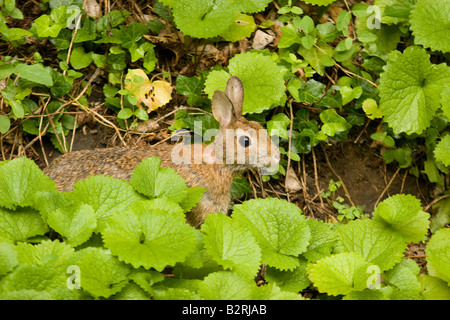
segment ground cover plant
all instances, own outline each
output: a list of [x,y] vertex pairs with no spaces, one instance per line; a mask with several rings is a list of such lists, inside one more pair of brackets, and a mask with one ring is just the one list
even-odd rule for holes
[[[449,191],[450,143],[450,75],[449,0],[301,1],[190,1],[178,0],[117,2],[88,0],[13,1],[0,0],[0,149],[0,299],[450,299],[450,195]],[[218,126],[211,114],[211,97],[233,74],[242,80],[245,90],[243,113],[249,119],[260,122],[280,142],[281,162],[277,173],[270,176],[252,172],[234,180],[232,214],[212,213],[198,230],[185,223],[184,214],[199,202],[205,189],[188,186],[174,170],[161,168],[158,157],[146,159],[134,170],[130,182],[96,175],[77,183],[72,192],[63,193],[40,171],[58,153],[104,145],[143,146],[169,140],[180,129],[189,129],[195,138]]]

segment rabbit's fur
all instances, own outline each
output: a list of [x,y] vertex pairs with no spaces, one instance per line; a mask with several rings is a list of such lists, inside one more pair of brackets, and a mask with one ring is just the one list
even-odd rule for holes
[[[266,168],[278,165],[279,157],[279,151],[263,128],[258,123],[246,120],[242,115],[242,106],[244,93],[242,84],[238,77],[232,76],[228,82],[225,91],[215,91],[212,101],[213,114],[220,125],[220,132],[215,136],[214,143],[207,145],[198,144],[188,145],[180,144],[174,145],[162,144],[144,149],[107,148],[103,149],[77,151],[65,154],[53,161],[50,166],[44,169],[44,173],[54,180],[60,191],[70,191],[76,181],[87,178],[91,175],[105,175],[129,181],[132,172],[137,165],[147,157],[158,156],[161,160],[161,165],[175,169],[186,181],[188,186],[201,186],[207,188],[200,202],[187,215],[187,222],[196,228],[202,224],[207,214],[214,212],[220,212],[227,213],[231,199],[230,194],[232,182],[236,176],[246,170],[253,168]],[[241,138],[244,134],[248,138]],[[233,143],[234,148],[228,144]],[[245,144],[250,140],[250,145]]]

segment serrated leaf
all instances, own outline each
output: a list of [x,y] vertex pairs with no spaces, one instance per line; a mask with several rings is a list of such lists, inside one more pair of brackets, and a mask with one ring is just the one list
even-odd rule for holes
[[233,219],[237,220],[242,226],[251,232],[258,242],[261,248],[262,258],[262,262],[282,270],[291,270],[298,266],[298,261],[297,256],[305,251],[310,239],[310,231],[305,219],[298,207],[283,200],[272,198],[256,199],[247,201],[240,205],[235,205],[233,209]]
[[445,281],[450,284],[450,229],[442,228],[435,233],[431,238],[428,243],[426,249],[427,261],[427,265],[430,275],[437,277]]
[[1,277],[12,271],[19,263],[16,250],[14,248],[13,244],[6,242],[0,242],[0,277]]
[[127,276],[130,271],[129,267],[112,255],[110,251],[100,248],[89,247],[76,252],[73,259],[73,264],[79,267],[80,285],[82,289],[88,292],[95,297],[104,297],[106,298],[120,291],[128,282]]
[[393,129],[396,134],[403,132],[410,134],[415,133],[419,134],[424,130],[430,126],[430,122],[440,105],[441,93],[448,85],[450,81],[450,68],[444,64],[437,65],[431,64],[429,54],[422,48],[413,46],[407,48],[403,54],[396,51],[390,54],[388,62],[384,69],[380,79],[380,104],[381,110],[385,116],[384,119]]
[[285,87],[283,77],[283,69],[274,62],[271,57],[255,52],[249,52],[235,55],[229,62],[229,74],[225,71],[211,71],[205,83],[205,91],[211,99],[216,90],[225,90],[226,84],[231,75],[238,76],[242,81],[244,88],[243,114],[250,113],[259,113],[270,108],[274,105],[279,105],[282,99],[285,98]]
[[418,280],[423,288],[423,292],[421,294],[423,300],[450,300],[450,286],[444,281],[438,278],[424,274],[423,274],[418,277]]
[[307,247],[307,251],[302,254],[309,262],[314,262],[330,254],[337,240],[337,236],[335,232],[331,230],[329,225],[319,220],[311,219],[306,220],[311,233],[311,238]]
[[206,190],[207,189],[199,186],[195,186],[193,187],[188,187],[187,190],[187,194],[186,198],[179,203],[179,204],[184,211],[184,212],[188,212],[200,202],[203,195]]
[[176,25],[184,34],[198,38],[209,38],[214,37],[226,31],[227,29],[232,23],[235,16],[233,7],[224,0],[217,1],[209,0],[200,0],[196,1],[182,0],[178,0],[173,4],[173,11],[174,21]]
[[59,240],[46,240],[36,245],[21,242],[16,245],[17,256],[20,263],[33,264],[44,264],[45,258],[51,255],[57,255],[57,260],[52,263],[53,267],[65,266],[69,261],[75,250],[69,245],[64,242],[60,242]]
[[233,272],[225,271],[219,271],[208,275],[199,286],[198,291],[202,298],[208,300],[244,300],[251,299],[253,290],[256,286],[252,278],[246,277]]
[[89,178],[76,182],[72,192],[67,194],[67,198],[77,202],[82,202],[92,207],[94,215],[97,220],[97,226],[96,231],[101,232],[105,226],[105,223],[109,216],[113,214],[115,211],[123,209],[127,207],[131,204],[141,199],[133,189],[131,185],[122,180],[116,179],[116,178],[99,175],[100,176],[90,176]]
[[256,27],[255,21],[252,16],[244,14],[239,13],[233,18],[233,22],[229,25],[228,29],[220,34],[225,40],[233,42],[238,41],[243,38],[248,37],[252,34]]
[[308,262],[306,259],[299,257],[299,266],[291,271],[282,271],[272,267],[267,267],[266,272],[265,280],[269,283],[274,283],[282,289],[288,291],[297,293],[309,286],[311,282],[308,277],[308,273],[306,271],[306,267]]
[[450,166],[450,135],[445,135],[447,136],[442,137],[440,141],[437,144],[434,150],[434,154],[436,158],[437,161],[441,161],[444,165],[449,166]]
[[450,0],[418,0],[411,13],[410,21],[415,43],[422,45],[426,48],[430,48],[433,50],[439,50],[443,52],[450,52],[450,35],[448,27],[450,24]]
[[48,229],[38,212],[30,208],[21,208],[14,211],[0,207],[0,241],[13,242],[27,241],[31,237],[38,235],[42,235],[46,233]]
[[406,244],[402,236],[396,233],[391,232],[391,230],[384,228],[383,225],[370,219],[350,221],[347,225],[340,226],[337,230],[343,247],[345,251],[350,251],[359,253],[369,263],[377,266],[383,271],[390,269],[402,259]]
[[402,235],[405,241],[412,242],[421,241],[426,234],[429,227],[429,214],[423,211],[419,200],[411,195],[397,194],[386,199],[378,205],[373,214],[373,219],[386,225],[386,227],[391,228]]
[[184,200],[187,195],[187,188],[184,179],[173,169],[164,167],[160,167],[161,161],[156,157],[152,157],[144,160],[135,168],[131,176],[130,182],[135,190],[151,198],[165,198],[178,203]]
[[389,284],[394,287],[394,290],[390,293],[389,298],[393,300],[412,300],[419,299],[419,294],[421,290],[421,286],[417,278],[418,273],[419,274],[420,270],[414,261],[410,259],[404,259],[392,269],[388,271],[383,275],[383,279]]
[[369,265],[362,256],[355,252],[345,252],[343,253],[335,254],[321,259],[314,264],[308,265],[307,269],[310,279],[318,288],[320,292],[325,292],[331,295],[347,294],[353,291],[360,291],[367,288],[367,279],[369,275],[366,271]]
[[131,264],[136,268],[142,266],[147,269],[154,268],[159,271],[163,270],[167,266],[172,266],[177,262],[184,261],[189,254],[193,251],[197,243],[195,233],[193,228],[186,224],[183,213],[166,211],[157,208],[153,208],[151,200],[134,203],[127,211],[119,212],[110,217],[107,223],[107,227],[103,232],[103,237],[106,247],[110,249],[119,259]]
[[96,216],[93,208],[87,204],[80,204],[82,205],[62,208],[52,211],[48,213],[47,222],[50,227],[61,235],[66,242],[74,247],[79,245],[88,240],[97,226]]
[[221,265],[226,269],[230,269],[236,272],[250,277],[255,276],[260,266],[261,254],[261,250],[257,242],[250,231],[241,228],[235,221],[221,213],[214,213],[208,215],[201,229],[205,234],[203,241],[205,247],[207,251],[219,265]]
[[39,265],[21,264],[13,271],[5,276],[0,284],[0,300],[63,300],[76,299],[78,292],[75,290],[69,290],[66,285],[67,277],[65,273],[46,265]]

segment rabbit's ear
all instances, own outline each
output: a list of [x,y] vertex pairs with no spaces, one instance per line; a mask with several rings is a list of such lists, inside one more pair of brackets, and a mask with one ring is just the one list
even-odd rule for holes
[[227,95],[229,99],[232,103],[236,117],[239,118],[242,114],[242,110],[244,94],[244,88],[242,83],[240,79],[236,76],[232,76],[228,81],[226,86],[225,93]]
[[234,119],[233,108],[232,103],[225,93],[221,91],[217,90],[214,93],[212,100],[212,110],[214,118],[218,121],[221,127],[226,127],[236,120]]

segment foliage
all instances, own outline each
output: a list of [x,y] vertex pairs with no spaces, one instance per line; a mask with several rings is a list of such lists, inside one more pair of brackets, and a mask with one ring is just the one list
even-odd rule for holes
[[[176,172],[160,167],[160,160],[156,157],[145,160],[135,169],[131,183],[101,176],[94,176],[79,182],[71,193],[59,193],[31,160],[18,158],[1,165],[4,175],[0,175],[0,182],[11,181],[5,187],[8,192],[0,201],[0,298],[5,299],[70,299],[119,298],[132,286],[144,299],[302,299],[298,293],[312,284],[321,292],[350,299],[359,299],[368,295],[372,298],[415,299],[447,294],[448,288],[440,282],[448,281],[448,229],[441,229],[433,235],[427,247],[430,275],[424,280],[418,276],[418,267],[412,259],[402,259],[408,241],[422,239],[428,231],[429,223],[421,210],[420,201],[412,196],[398,195],[388,198],[379,204],[372,219],[367,218],[333,226],[324,222],[305,219],[299,207],[284,200],[272,198],[250,200],[234,206],[231,218],[219,212],[209,215],[199,231],[185,223],[183,204],[192,194],[185,185],[172,182],[180,178]],[[253,279],[262,263],[267,265],[266,285],[258,287]],[[14,194],[26,193],[30,201],[19,200],[14,211],[10,208]],[[30,183],[50,185],[47,192],[29,188]],[[162,275],[167,267],[173,267],[175,278],[166,278]],[[142,189],[142,179],[153,177],[150,189]],[[23,174],[15,177],[7,174],[16,171],[18,165],[24,166]],[[172,187],[165,193],[154,192],[169,183]],[[185,195],[175,199],[170,192]],[[117,197],[127,193],[127,198],[119,201]],[[109,190],[122,189],[118,195]],[[379,275],[386,283],[381,285]],[[105,227],[96,229],[101,222]]]

